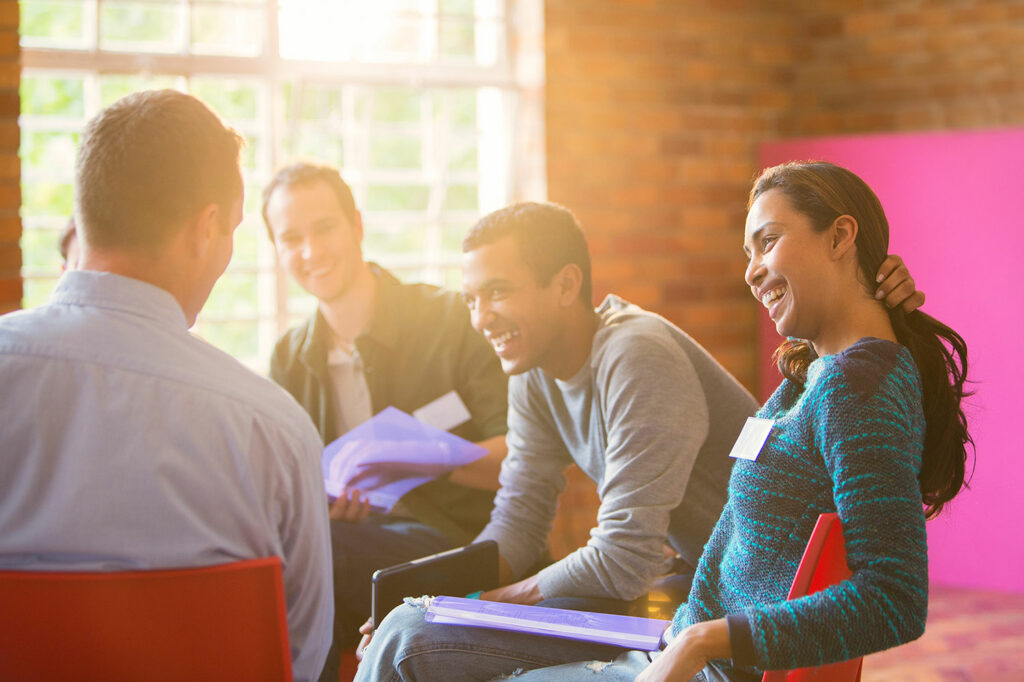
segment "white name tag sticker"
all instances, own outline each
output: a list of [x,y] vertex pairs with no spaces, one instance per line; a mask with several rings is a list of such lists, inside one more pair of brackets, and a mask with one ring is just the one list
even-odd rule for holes
[[415,411],[413,416],[425,423],[441,430],[447,431],[464,423],[471,418],[471,414],[456,391],[452,390]]
[[733,458],[745,459],[751,461],[756,461],[775,423],[775,420],[749,417],[732,448],[729,456]]

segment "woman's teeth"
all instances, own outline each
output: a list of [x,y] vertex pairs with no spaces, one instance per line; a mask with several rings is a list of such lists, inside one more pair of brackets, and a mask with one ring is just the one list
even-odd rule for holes
[[782,297],[786,291],[785,287],[778,287],[766,292],[762,297],[762,302],[765,307],[767,307],[773,302]]

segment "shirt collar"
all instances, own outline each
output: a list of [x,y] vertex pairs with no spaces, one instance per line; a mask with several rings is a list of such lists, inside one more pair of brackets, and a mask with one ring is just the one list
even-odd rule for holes
[[379,344],[391,349],[395,347],[399,340],[399,329],[401,315],[397,314],[396,306],[398,306],[398,291],[401,284],[392,274],[375,263],[370,262],[369,267],[376,280],[376,298],[370,320],[366,330],[359,337],[367,337]]
[[188,328],[184,312],[176,299],[166,290],[140,280],[107,272],[80,270],[73,270],[63,273],[49,301],[54,304],[86,306],[125,312],[145,318],[167,328],[184,331]]

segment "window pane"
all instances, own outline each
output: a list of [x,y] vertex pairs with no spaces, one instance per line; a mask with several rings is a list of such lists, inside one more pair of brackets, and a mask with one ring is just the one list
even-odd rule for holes
[[453,144],[448,157],[448,168],[452,170],[463,171],[476,171],[478,164],[478,152],[475,139],[470,141]]
[[100,44],[102,48],[121,51],[172,52],[179,50],[183,40],[183,13],[187,7],[173,0],[142,2],[116,2],[112,0],[104,0],[101,5],[100,16]]
[[457,90],[452,93],[452,110],[451,119],[453,124],[460,127],[476,128],[477,110],[477,94],[475,90]]
[[243,172],[250,171],[257,171],[260,167],[261,154],[263,153],[263,141],[258,137],[254,135],[245,135],[245,144],[241,150],[240,161]]
[[427,53],[427,44],[424,40],[428,34],[423,27],[422,20],[417,18],[370,16],[357,38],[355,59],[370,62],[408,62],[420,60]]
[[417,185],[390,185],[384,186],[378,185],[368,187],[366,206],[367,211],[422,211],[426,209],[429,197],[429,187]]
[[259,353],[259,344],[258,325],[257,321],[228,321],[224,322],[204,320],[197,328],[197,334],[208,342],[244,362],[255,362]]
[[66,219],[72,215],[73,209],[73,187],[70,182],[66,183],[39,181],[23,180],[22,187],[22,214],[28,216],[52,216]]
[[379,88],[374,91],[373,106],[373,120],[383,122],[419,122],[421,110],[420,104],[421,100],[421,93],[410,89],[386,88]]
[[51,295],[57,283],[57,277],[34,277],[32,278],[26,278],[23,282],[23,297],[22,304],[25,309],[32,308],[47,302]]
[[286,83],[285,88],[285,112],[287,120],[292,120],[297,116],[302,121],[320,121],[331,118],[339,118],[342,114],[342,94],[339,88],[333,87],[325,87],[303,83],[296,84]]
[[204,77],[191,79],[189,88],[191,93],[203,100],[223,118],[231,121],[240,120],[255,120],[258,116],[258,96],[256,86],[251,83],[239,80]]
[[38,273],[55,273],[60,272],[61,260],[57,244],[60,234],[58,230],[36,228],[23,230],[21,240],[22,256],[23,262],[22,267],[26,270]]
[[420,168],[422,164],[422,143],[418,136],[391,134],[378,134],[372,139],[370,149],[370,168]]
[[79,137],[78,133],[52,132],[45,132],[29,130],[22,130],[21,137],[20,157],[27,170],[37,168],[66,169],[66,173],[70,175],[73,169]]
[[453,185],[448,188],[446,193],[445,200],[444,209],[451,211],[475,211],[478,207],[478,193],[476,185]]
[[446,223],[441,227],[442,245],[442,250],[447,253],[457,254],[461,252],[461,244],[469,228],[472,224],[472,220],[466,222]]
[[364,238],[364,248],[371,257],[378,260],[387,261],[388,256],[407,254],[422,254],[426,246],[426,231],[419,226],[398,231],[376,230],[366,230]]
[[317,0],[279,0],[279,51],[281,56],[287,59],[325,60],[346,60],[351,56],[352,34],[356,31],[347,12],[346,3],[340,1],[328,3]]
[[474,0],[439,0],[439,10],[441,14],[450,15],[454,15],[473,16],[475,8],[474,5]]
[[285,158],[288,162],[299,159],[314,160],[323,163],[340,167],[344,163],[343,148],[343,139],[339,136],[325,135],[322,130],[315,128],[304,128],[286,141],[286,153]]
[[193,53],[244,56],[255,56],[261,54],[263,43],[264,15],[261,8],[236,8],[221,6],[206,7],[198,5],[193,8],[191,30]]
[[20,93],[22,105],[21,110],[23,114],[46,116],[63,116],[80,118],[85,116],[83,79],[74,77],[34,76],[25,75],[22,79]]
[[476,53],[476,41],[473,20],[443,19],[440,24],[439,51],[442,56],[475,59]]
[[100,106],[106,107],[122,97],[137,91],[156,89],[176,89],[179,84],[179,79],[173,76],[165,76],[122,74],[113,74],[111,75],[101,75],[99,79],[100,95]]
[[254,274],[246,272],[234,273],[228,272],[218,279],[203,310],[204,317],[208,319],[225,318],[233,318],[256,315],[257,287],[257,280]]
[[233,253],[230,263],[230,268],[255,268],[258,263],[260,240],[266,239],[264,226],[258,210],[253,212],[248,212],[247,216],[234,232]]
[[21,0],[20,5],[20,35],[22,44],[71,48],[84,46],[87,40],[85,33],[86,21],[86,11],[92,11],[91,7],[81,0]]

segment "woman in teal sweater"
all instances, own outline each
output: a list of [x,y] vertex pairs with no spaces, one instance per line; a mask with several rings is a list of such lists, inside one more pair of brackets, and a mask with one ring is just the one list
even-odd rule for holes
[[[765,170],[751,191],[743,246],[750,259],[745,279],[782,334],[791,338],[775,354],[785,380],[757,416],[775,421],[767,439],[753,460],[739,459],[733,469],[728,502],[701,559],[689,598],[679,609],[670,628],[672,641],[636,680],[755,679],[759,671],[812,666],[857,657],[911,641],[924,633],[928,583],[925,518],[935,516],[964,484],[968,431],[962,407],[968,350],[960,335],[923,313],[888,309],[876,300],[874,283],[864,273],[874,273],[888,250],[888,225],[879,200],[865,183],[849,171],[828,163],[791,163]],[[842,522],[852,578],[812,595],[786,602],[787,591],[818,514],[837,510]]]

